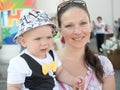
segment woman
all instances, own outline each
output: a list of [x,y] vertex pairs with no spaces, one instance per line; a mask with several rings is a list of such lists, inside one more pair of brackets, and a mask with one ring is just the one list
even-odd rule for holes
[[[90,18],[88,10],[85,2],[81,0],[69,0],[71,1],[66,1],[58,5],[57,9],[58,23],[58,27],[59,25],[61,35],[64,37],[65,41],[65,43],[64,48],[58,51],[57,52],[58,56],[61,60],[65,69],[69,71],[73,76],[81,75],[84,79],[85,80],[84,89],[80,89],[83,90],[115,90],[115,82],[113,66],[112,65],[108,58],[104,56],[95,54],[91,51],[87,45],[87,42],[89,42],[91,29],[90,28]],[[69,86],[62,83],[60,83],[61,88],[63,88],[60,90],[75,90],[73,88]]]

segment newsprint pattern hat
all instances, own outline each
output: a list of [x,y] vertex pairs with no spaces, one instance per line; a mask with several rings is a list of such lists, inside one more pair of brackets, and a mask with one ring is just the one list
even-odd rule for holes
[[57,28],[56,25],[51,22],[47,14],[44,12],[40,10],[34,10],[28,9],[24,9],[21,13],[18,29],[18,31],[14,38],[15,41],[18,42],[17,38],[24,33],[29,30],[31,30],[36,27],[46,25],[51,25],[53,29],[53,36],[55,36],[57,32]]

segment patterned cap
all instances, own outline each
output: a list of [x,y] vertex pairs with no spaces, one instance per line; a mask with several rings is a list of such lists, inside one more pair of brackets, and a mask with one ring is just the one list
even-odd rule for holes
[[55,36],[57,32],[57,28],[55,24],[52,23],[50,19],[46,13],[40,10],[34,10],[28,9],[24,9],[21,13],[19,24],[19,28],[17,33],[14,38],[15,41],[18,42],[17,38],[22,34],[29,30],[33,30],[32,29],[37,27],[40,26],[47,25],[51,25],[53,29],[53,36]]

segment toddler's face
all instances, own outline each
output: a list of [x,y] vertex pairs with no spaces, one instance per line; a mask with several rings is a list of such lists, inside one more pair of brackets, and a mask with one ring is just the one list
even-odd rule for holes
[[20,41],[23,46],[27,48],[30,53],[39,58],[45,58],[46,52],[47,52],[51,49],[53,41],[52,40],[52,27],[49,25],[43,25],[45,26],[40,26],[36,28],[35,28],[32,30],[30,30],[26,32],[20,37]]

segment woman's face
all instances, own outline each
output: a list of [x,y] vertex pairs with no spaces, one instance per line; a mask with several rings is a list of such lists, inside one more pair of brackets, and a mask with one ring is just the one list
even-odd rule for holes
[[86,43],[88,42],[90,38],[90,34],[91,30],[90,29],[90,25],[89,18],[87,14],[83,9],[77,7],[73,7],[67,10],[67,11],[62,14],[61,19],[61,26],[60,31],[65,40],[66,45],[70,46],[71,47],[78,48],[85,47]]

